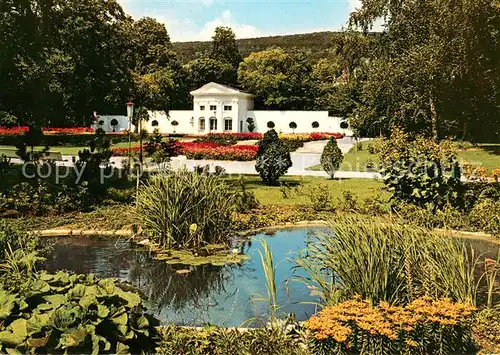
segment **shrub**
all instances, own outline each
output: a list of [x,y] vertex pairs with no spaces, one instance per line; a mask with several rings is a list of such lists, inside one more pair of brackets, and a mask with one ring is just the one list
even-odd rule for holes
[[[155,130],[153,134],[149,136],[149,140],[144,146],[144,151],[147,156],[152,158],[152,161],[159,164],[169,162],[171,158],[180,154],[180,148],[178,142],[174,139],[170,139],[164,140],[158,130]],[[125,152],[128,153],[128,151]]]
[[500,309],[485,309],[475,315],[473,326],[473,331],[481,346],[488,353],[500,353]]
[[243,213],[260,207],[260,204],[253,192],[247,190],[242,177],[239,182],[240,191],[236,194],[235,199],[235,210],[240,213]]
[[293,130],[297,129],[297,123],[295,122],[290,122],[289,127],[289,128]]
[[276,128],[275,127],[275,123],[273,121],[269,121],[267,124],[267,128],[272,129]]
[[155,242],[165,248],[194,248],[209,244],[226,243],[230,240],[231,222],[230,216],[234,206],[234,194],[219,176],[189,173],[185,171],[165,173],[155,176],[138,191],[137,206],[133,211],[137,223],[143,227],[145,233]]
[[500,237],[500,201],[491,199],[482,199],[484,200],[479,200],[469,213],[469,217],[471,225],[487,233],[491,233],[495,236]]
[[195,329],[189,329],[176,326],[159,327],[160,342],[159,347],[155,350],[160,354],[210,355],[215,354],[254,354],[277,355],[287,354],[288,355],[302,355],[309,354],[303,341],[297,336],[290,335],[285,331],[279,327],[271,327],[252,329],[246,331],[242,331],[233,328],[213,327],[206,327],[201,330]]
[[256,169],[263,181],[268,185],[276,185],[280,177],[284,175],[292,165],[290,153],[286,146],[278,139],[276,134],[276,140],[268,142],[268,144],[261,155],[258,154],[262,151],[260,145],[257,155]]
[[385,184],[392,193],[392,202],[402,201],[422,207],[429,205],[434,211],[447,204],[457,207],[463,207],[463,187],[460,181],[460,171],[455,153],[449,141],[445,141],[439,144],[434,141],[421,136],[414,139],[399,129],[395,129],[390,138],[381,144],[380,158],[383,167],[381,171]]
[[343,155],[340,149],[339,149],[335,138],[331,137],[329,141],[325,147],[321,156],[321,164],[326,173],[333,179],[336,171],[340,168],[343,160]]
[[314,121],[312,124],[312,128],[315,129],[319,128],[320,125],[319,124],[317,121]]
[[472,314],[476,308],[460,303],[454,303],[447,299],[443,299],[434,301],[428,298],[417,299],[405,307],[392,306],[385,302],[381,302],[378,307],[374,307],[367,301],[356,298],[336,305],[328,307],[309,319],[306,323],[306,327],[312,331],[312,349],[314,354],[350,354],[357,353],[380,354],[438,354],[473,353],[475,349],[471,331]]
[[307,251],[297,261],[310,275],[307,279],[315,285],[321,287],[324,300],[328,305],[358,295],[375,303],[385,301],[395,304],[406,304],[419,297],[427,295],[438,297],[448,297],[455,301],[475,304],[475,281],[472,277],[475,265],[463,243],[459,243],[447,236],[435,235],[424,229],[390,222],[389,220],[356,216],[339,216],[330,222],[331,231],[317,236],[315,240],[310,242]]
[[22,224],[23,223],[16,220],[0,219],[0,261],[4,261],[6,254],[6,252],[10,249],[14,250],[18,249],[23,248],[28,252],[34,250],[38,243],[38,239],[33,236],[29,236]]
[[256,128],[255,123],[253,118],[249,117],[246,121],[248,126],[246,127],[248,127],[248,131],[250,132],[254,132],[255,128]]
[[311,202],[312,206],[315,211],[319,211],[330,210],[332,207],[332,200],[330,192],[327,185],[319,183],[309,184],[309,191],[308,196]]
[[151,351],[155,348],[154,338],[157,321],[145,314],[139,294],[123,290],[119,284],[110,279],[99,280],[92,275],[73,275],[63,272],[52,274],[43,272],[22,282],[12,282],[3,285],[0,294],[2,305],[0,315],[0,343],[2,352],[13,353],[17,351],[24,353],[54,353],[59,351],[81,353],[115,353],[126,352],[137,353]]

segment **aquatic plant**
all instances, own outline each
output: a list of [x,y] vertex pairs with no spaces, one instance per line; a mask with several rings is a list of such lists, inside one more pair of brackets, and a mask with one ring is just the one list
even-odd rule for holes
[[228,242],[231,236],[231,214],[234,208],[235,193],[227,186],[219,176],[211,175],[194,174],[186,171],[166,172],[152,177],[138,192],[136,208],[132,212],[136,222],[150,238],[154,242],[163,248],[171,249],[190,248],[198,248],[208,244],[224,244]]
[[8,353],[41,353],[67,352],[84,353],[137,353],[154,349],[155,326],[159,324],[155,319],[144,313],[140,296],[134,292],[124,291],[118,283],[109,279],[98,279],[91,275],[73,275],[63,272],[52,274],[43,272],[24,282],[9,282],[4,279],[0,289],[0,351]]
[[358,295],[375,303],[382,301],[398,304],[406,304],[421,296],[448,297],[453,300],[474,304],[476,300],[477,282],[474,276],[477,265],[477,260],[462,243],[458,242],[447,236],[433,234],[425,229],[394,223],[386,219],[357,216],[339,216],[330,222],[331,231],[317,235],[308,245],[308,247],[297,260],[297,264],[308,272],[308,276],[301,280],[316,286],[320,285],[325,303],[330,304]]

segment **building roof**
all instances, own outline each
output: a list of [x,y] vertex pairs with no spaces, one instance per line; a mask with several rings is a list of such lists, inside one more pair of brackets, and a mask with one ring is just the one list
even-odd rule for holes
[[198,89],[190,92],[191,96],[217,95],[227,95],[245,97],[253,97],[254,95],[240,91],[240,90],[224,85],[213,82],[211,82]]

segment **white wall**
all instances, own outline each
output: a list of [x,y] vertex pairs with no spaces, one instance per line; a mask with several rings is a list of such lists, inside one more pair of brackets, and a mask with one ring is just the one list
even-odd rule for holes
[[[154,129],[158,129],[162,133],[193,133],[196,128],[195,124],[196,122],[192,120],[193,116],[193,111],[189,110],[171,110],[168,115],[163,111],[148,111],[150,117],[148,122],[143,122],[142,128],[152,133]],[[171,123],[174,121],[178,121],[178,125],[174,127]],[[154,121],[157,121],[159,125],[156,127],[152,126]]]
[[[265,133],[268,129],[266,124],[270,121],[274,122],[276,131],[286,133],[303,133],[320,132],[341,133],[350,134],[349,130],[344,131],[339,127],[342,120],[340,117],[328,117],[328,111],[273,111],[255,110],[253,111],[248,111],[246,116],[254,118],[256,127],[255,132]],[[290,122],[294,122],[297,124],[297,128],[293,131],[289,126]],[[312,129],[312,123],[316,121],[320,126],[316,129]],[[248,131],[246,123],[244,126],[246,132]]]
[[[97,123],[93,125],[91,127],[95,129],[100,128],[107,132],[121,132],[127,130],[129,127],[129,121],[127,117],[128,116],[115,115],[107,116],[109,115],[105,116],[99,116],[97,120]],[[111,122],[114,118],[118,121],[118,125],[114,127],[112,125],[111,127]],[[97,124],[100,121],[104,121],[104,125],[99,125]],[[135,126],[132,126],[132,130],[133,128]]]

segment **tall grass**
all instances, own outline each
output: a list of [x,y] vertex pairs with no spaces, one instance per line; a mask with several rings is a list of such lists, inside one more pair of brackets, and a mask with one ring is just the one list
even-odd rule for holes
[[167,172],[153,177],[138,192],[136,208],[132,212],[134,218],[148,236],[164,248],[196,248],[208,244],[228,242],[230,237],[231,223],[231,215],[234,203],[234,194],[224,182],[217,176],[196,174],[185,171]]
[[356,216],[340,216],[330,222],[331,230],[316,237],[309,244],[307,250],[297,259],[297,264],[309,274],[306,281],[322,289],[324,303],[333,304],[357,295],[374,303],[385,301],[395,304],[405,304],[421,296],[448,297],[453,300],[475,304],[476,284],[474,277],[477,261],[470,254],[464,244],[448,237],[435,235],[424,229],[393,223],[385,219]]

